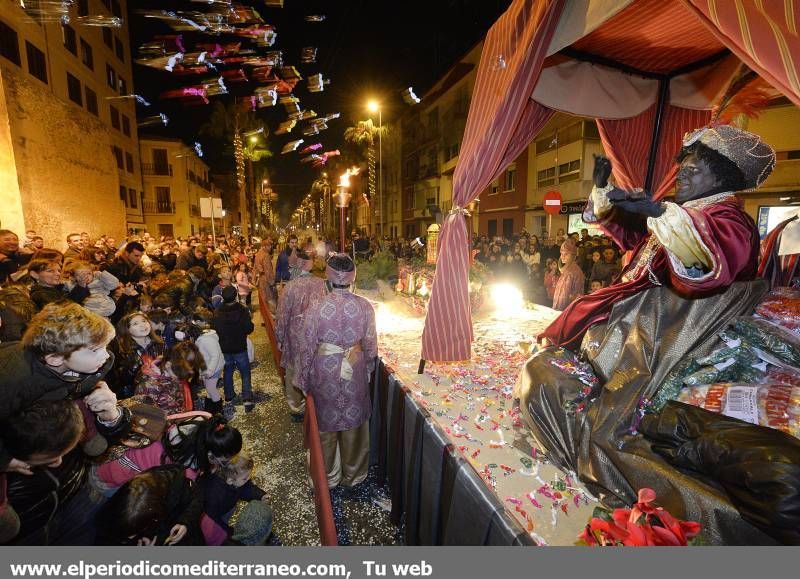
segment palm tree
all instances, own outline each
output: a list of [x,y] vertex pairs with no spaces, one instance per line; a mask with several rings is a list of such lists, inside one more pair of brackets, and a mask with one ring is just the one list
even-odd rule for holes
[[[251,111],[241,111],[235,100],[227,103],[216,102],[207,122],[199,129],[199,134],[222,140],[226,153],[233,155],[236,165],[237,182],[241,191],[244,191],[250,216],[249,228],[251,236],[255,228],[255,215],[262,212],[256,208],[255,180],[253,176],[253,163],[258,164],[272,156],[266,139],[267,133],[263,122]],[[266,173],[266,169],[262,164],[259,171],[263,178]],[[247,180],[250,185],[246,187],[245,165],[247,169]],[[246,135],[252,135],[248,138],[242,138]]]
[[353,144],[359,149],[367,148],[368,174],[368,187],[370,200],[374,198],[375,192],[376,173],[375,166],[375,144],[376,138],[380,135],[386,136],[387,127],[376,127],[370,118],[364,121],[359,121],[353,126],[346,129],[344,133],[345,140]]

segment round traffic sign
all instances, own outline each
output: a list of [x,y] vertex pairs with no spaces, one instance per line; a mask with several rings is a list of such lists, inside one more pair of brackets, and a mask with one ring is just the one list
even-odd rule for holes
[[557,191],[549,191],[544,195],[543,200],[543,207],[545,212],[552,215],[559,214],[560,210],[561,210],[562,200],[561,194]]

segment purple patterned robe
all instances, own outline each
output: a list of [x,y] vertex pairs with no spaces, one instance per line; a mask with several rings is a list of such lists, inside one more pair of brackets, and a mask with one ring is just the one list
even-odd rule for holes
[[326,292],[325,281],[308,273],[303,275],[288,283],[279,300],[277,313],[276,336],[281,346],[282,357],[281,366],[285,368],[291,368],[296,371],[300,368],[299,357],[305,350],[303,346],[304,339],[304,315],[307,309],[314,303],[323,299]]
[[[368,376],[374,368],[377,355],[377,342],[374,308],[366,299],[347,290],[333,289],[323,300],[312,305],[307,311],[305,317],[305,351],[301,357],[302,363],[298,385],[304,392],[313,394],[317,406],[319,431],[324,432],[336,432],[357,428],[369,419],[371,407]],[[362,351],[351,355],[352,376],[349,380],[341,377],[343,354],[319,355],[318,349],[322,343],[334,344],[344,350],[359,343]]]
[[585,275],[577,263],[573,262],[562,269],[554,290],[553,309],[558,310],[563,310],[576,299],[584,294]]

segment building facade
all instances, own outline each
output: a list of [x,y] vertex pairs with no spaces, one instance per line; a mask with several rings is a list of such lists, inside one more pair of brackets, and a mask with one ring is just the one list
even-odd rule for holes
[[3,151],[0,155],[0,178],[3,184],[0,202],[0,225],[22,233],[27,229],[35,230],[44,237],[47,244],[61,248],[68,233],[81,231],[123,237],[127,230],[143,228],[141,205],[142,187],[137,138],[135,101],[129,96],[133,94],[131,56],[127,23],[120,28],[82,26],[73,19],[78,16],[96,14],[122,16],[126,14],[125,2],[118,0],[80,0],[69,8],[72,23],[62,24],[46,16],[44,2],[26,2],[24,9],[18,2],[4,2],[0,17],[0,127]]
[[[201,217],[201,198],[222,198],[210,179],[208,166],[199,158],[194,150],[179,139],[143,135],[140,140],[140,152],[144,185],[142,205],[146,230],[153,236],[164,236],[183,237],[200,233],[211,233],[211,219]],[[223,218],[228,216],[215,215],[215,228],[224,227]]]

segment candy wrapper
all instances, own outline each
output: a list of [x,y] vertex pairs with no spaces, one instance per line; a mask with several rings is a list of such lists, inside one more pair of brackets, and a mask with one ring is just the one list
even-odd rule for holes
[[797,334],[800,334],[800,290],[791,288],[780,287],[772,290],[756,309],[756,313],[760,316],[771,321],[780,326]]
[[776,429],[796,437],[800,438],[800,387],[794,387],[782,384],[760,384],[718,383],[714,384],[685,388],[678,396],[677,401],[700,407],[715,413],[719,413],[751,423]]
[[800,336],[766,319],[743,317],[737,319],[734,325],[736,332],[754,346],[776,357],[781,361],[794,367],[800,368]]

